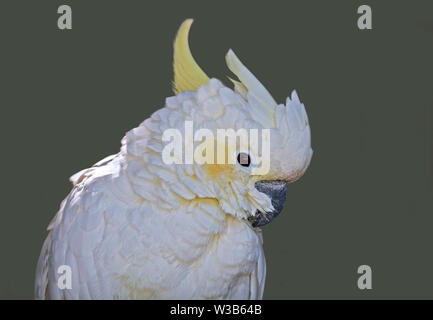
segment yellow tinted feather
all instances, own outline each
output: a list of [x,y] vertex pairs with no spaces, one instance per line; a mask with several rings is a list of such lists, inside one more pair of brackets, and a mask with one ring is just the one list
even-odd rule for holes
[[185,91],[196,91],[201,86],[205,84],[210,80],[209,78],[196,62],[191,53],[188,42],[188,37],[190,28],[193,22],[193,19],[188,19],[183,22],[178,31],[174,44],[174,59],[173,63],[174,73],[174,77],[173,90],[175,94],[178,94]]

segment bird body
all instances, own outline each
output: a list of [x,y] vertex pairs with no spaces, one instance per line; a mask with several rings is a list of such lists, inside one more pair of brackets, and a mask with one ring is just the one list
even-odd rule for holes
[[[154,201],[145,201],[133,189],[141,183],[146,183],[143,178],[130,179],[133,174],[125,164],[124,156],[119,155],[103,166],[88,169],[77,178],[75,186],[49,228],[50,232],[44,246],[37,272],[40,276],[36,286],[36,298],[65,299],[171,299],[179,297],[186,299],[232,298],[236,299],[259,298],[263,292],[265,265],[260,233],[246,223],[225,214],[212,199],[189,201],[180,199],[171,203],[165,201],[173,191],[161,192]],[[72,289],[59,289],[57,281],[57,267],[63,265],[72,266]],[[151,176],[162,184],[167,183],[156,174]]]
[[[73,189],[62,203],[60,209],[48,228],[49,232],[43,246],[36,270],[35,295],[36,299],[262,299],[266,270],[260,226],[268,222],[280,212],[285,198],[285,185],[298,179],[305,171],[311,159],[310,131],[304,106],[294,91],[285,105],[277,105],[267,91],[230,50],[227,56],[228,67],[240,78],[233,91],[216,79],[208,79],[202,70],[194,66],[195,62],[185,48],[191,20],[187,20],[181,27],[175,46],[175,96],[167,98],[165,106],[124,136],[120,152],[72,176]],[[269,170],[260,175],[253,175],[250,167],[238,163],[228,164],[166,163],[163,156],[165,148],[165,131],[175,129],[185,135],[185,121],[191,121],[195,131],[205,128],[216,134],[218,129],[269,129],[271,154]],[[67,265],[71,271],[71,289],[59,287],[59,267]],[[247,158],[256,159],[260,156],[250,150]],[[197,70],[181,78],[182,70]],[[194,142],[198,145],[203,141],[198,139]],[[192,81],[196,72],[200,76]]]

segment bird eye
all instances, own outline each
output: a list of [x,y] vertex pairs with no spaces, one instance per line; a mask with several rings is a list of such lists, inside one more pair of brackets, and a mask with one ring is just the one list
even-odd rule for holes
[[241,166],[245,167],[249,167],[251,162],[251,158],[250,158],[249,154],[241,152],[241,153],[238,154],[237,159],[238,162]]

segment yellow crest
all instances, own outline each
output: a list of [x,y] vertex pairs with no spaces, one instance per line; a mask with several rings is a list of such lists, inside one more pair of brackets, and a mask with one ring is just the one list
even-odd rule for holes
[[196,62],[191,53],[188,42],[188,37],[190,28],[193,22],[193,19],[188,19],[183,22],[178,31],[174,44],[174,57],[173,61],[174,75],[173,90],[175,94],[178,94],[185,91],[196,91],[201,86],[205,84],[210,80],[209,78]]

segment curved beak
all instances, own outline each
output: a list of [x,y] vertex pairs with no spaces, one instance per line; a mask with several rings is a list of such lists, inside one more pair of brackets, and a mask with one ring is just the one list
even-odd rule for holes
[[281,211],[284,205],[286,199],[286,195],[288,184],[286,181],[276,180],[263,180],[255,183],[255,188],[260,192],[264,193],[270,197],[274,210],[270,212],[264,212],[257,210],[255,217],[250,217],[249,220],[252,224],[253,227],[260,227],[267,224],[273,220]]

